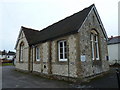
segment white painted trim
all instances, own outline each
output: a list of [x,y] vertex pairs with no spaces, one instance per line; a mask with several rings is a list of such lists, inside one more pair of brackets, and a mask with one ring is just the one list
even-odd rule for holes
[[80,31],[80,30],[86,21],[88,16],[89,16],[92,11],[94,7],[95,6],[93,6],[85,19],[78,31],[79,33]]
[[[65,49],[64,45],[65,47],[64,42],[66,42],[66,40],[63,40],[58,42],[58,51],[59,61],[67,61],[67,58],[65,58]],[[63,46],[63,59],[60,58],[60,44],[62,41]]]
[[20,40],[20,36],[22,32],[22,28],[21,26],[18,37],[17,38],[16,44],[14,49],[16,49],[19,41]]
[[20,40],[20,36],[22,32],[23,33],[25,37],[26,41],[29,47],[29,44],[26,37],[24,32],[23,31],[22,26],[21,26],[18,37],[16,43],[16,44],[14,49],[16,49],[19,41]]
[[105,29],[101,20],[97,10],[95,6],[94,5],[94,9],[98,19],[100,23],[98,24],[101,26],[102,26],[103,33],[105,34],[106,38],[107,39],[108,39],[107,32],[106,34]]
[[24,50],[23,52],[24,48],[23,50],[24,45],[20,45],[20,56],[19,54],[20,58],[20,62],[24,61],[23,60],[23,57],[24,53],[23,55]]
[[98,35],[96,38],[97,42],[96,40],[97,46],[97,52],[98,56],[97,54],[98,58],[95,59],[98,60],[99,60],[99,51],[98,40]]
[[78,30],[79,33],[80,31],[80,30],[84,24],[86,22],[87,18],[94,8],[94,10],[95,12],[97,16],[96,16],[98,19],[100,23],[99,24],[101,27],[102,25],[102,30],[106,37],[106,41],[108,39],[107,32],[106,34],[105,29],[103,25],[99,15],[95,6],[93,6],[85,19],[81,26]]
[[[34,49],[36,49],[36,61],[40,61],[40,48],[38,46]],[[38,54],[38,59],[37,57]],[[37,54],[37,52],[38,52],[38,53]]]
[[91,38],[92,50],[92,56],[93,54],[92,58],[93,56],[92,60],[96,59],[95,58],[94,51],[94,42],[93,38],[94,38],[93,34],[91,34]]

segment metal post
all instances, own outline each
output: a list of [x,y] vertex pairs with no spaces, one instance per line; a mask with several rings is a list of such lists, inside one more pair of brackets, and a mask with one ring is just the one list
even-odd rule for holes
[[118,88],[120,88],[120,77],[119,79],[120,75],[120,70],[119,72],[118,68],[116,68],[116,72],[118,83]]

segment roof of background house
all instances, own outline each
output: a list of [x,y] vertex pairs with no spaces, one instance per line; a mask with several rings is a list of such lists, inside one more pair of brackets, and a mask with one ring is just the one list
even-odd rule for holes
[[10,51],[6,54],[9,55],[15,55],[15,52],[11,51]]
[[[80,27],[81,27],[87,16],[93,7],[94,6],[95,6],[93,3],[92,5],[86,8],[81,11],[79,11],[79,12],[72,15],[64,19],[49,26],[40,31],[29,28],[24,27],[22,26],[21,28],[23,31],[25,35],[29,45],[33,45],[44,42],[48,40],[50,40],[63,36],[72,34],[77,33]],[[106,35],[106,32],[105,33]]]
[[15,52],[11,51],[8,52],[5,50],[1,51],[0,50],[0,55],[15,55]]
[[120,43],[120,36],[114,36],[116,37],[110,36],[112,37],[108,38],[108,42],[107,43],[108,45],[112,44],[116,44]]
[[2,55],[6,55],[7,53],[6,49],[5,51],[4,49],[2,52]]

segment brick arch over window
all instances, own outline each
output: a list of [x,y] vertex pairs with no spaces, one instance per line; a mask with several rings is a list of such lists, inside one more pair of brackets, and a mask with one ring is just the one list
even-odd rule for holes
[[92,29],[90,34],[91,44],[91,52],[92,60],[100,60],[100,54],[99,45],[100,47],[99,42],[99,33],[94,29]]
[[20,44],[19,51],[19,62],[23,62],[23,57],[24,53],[23,49],[24,51],[24,44],[23,40]]

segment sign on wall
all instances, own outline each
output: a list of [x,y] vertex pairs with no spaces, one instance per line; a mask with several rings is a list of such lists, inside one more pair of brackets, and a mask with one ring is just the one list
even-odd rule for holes
[[86,61],[86,56],[85,55],[81,55],[81,61]]

